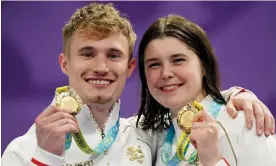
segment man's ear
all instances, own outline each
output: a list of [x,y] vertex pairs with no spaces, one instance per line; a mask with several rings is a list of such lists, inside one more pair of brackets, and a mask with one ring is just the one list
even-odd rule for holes
[[133,58],[129,61],[128,68],[128,78],[131,76],[136,66],[136,60],[137,59]]
[[59,56],[59,61],[60,67],[62,71],[66,76],[67,74],[67,69],[68,61],[68,57],[63,54],[65,53],[61,53]]

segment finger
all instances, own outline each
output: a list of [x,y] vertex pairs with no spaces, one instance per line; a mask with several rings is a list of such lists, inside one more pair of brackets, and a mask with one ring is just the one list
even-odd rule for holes
[[197,143],[195,141],[191,140],[191,142],[195,149],[197,149]]
[[65,124],[61,126],[57,129],[57,132],[65,134],[73,132],[71,133],[78,133],[79,131],[79,129],[74,125],[70,123],[71,124]]
[[235,102],[237,109],[238,107],[242,109],[240,110],[244,110],[244,112],[246,120],[246,125],[248,129],[251,129],[252,128],[254,116],[253,107],[251,103],[252,102],[249,102],[245,100],[236,100]]
[[190,136],[190,139],[192,144],[196,149],[197,147],[197,146],[200,141],[201,135],[200,130],[195,129],[193,130],[192,130],[189,136]]
[[196,114],[193,118],[193,122],[203,122],[202,112],[201,114],[202,110],[201,112]]
[[71,114],[73,113],[72,110],[66,109],[60,109],[59,107],[59,110],[66,113]]
[[49,105],[45,110],[38,115],[37,120],[39,120],[52,114],[56,112],[58,112],[58,107],[54,105]]
[[61,119],[60,119],[56,121],[55,122],[50,124],[50,127],[54,129],[56,128],[60,128],[62,126],[66,125],[73,126],[78,129],[79,127],[77,123],[71,119],[65,118]]
[[47,107],[37,118],[37,120],[39,120],[43,118],[47,117],[57,112],[63,112],[71,114],[73,112],[67,109],[61,109],[54,105],[51,105]]
[[253,109],[256,121],[256,127],[257,133],[259,136],[263,134],[264,128],[264,114],[260,105],[256,103],[253,103]]
[[206,122],[214,122],[214,120],[211,116],[206,110],[203,110],[201,111],[195,116],[193,121],[196,122],[200,122],[202,120]]
[[208,123],[210,122],[193,122],[192,125],[192,130],[195,129],[199,128],[203,128],[208,127]]
[[216,122],[194,122],[192,127],[191,132],[193,131],[200,130],[201,134],[205,133],[206,134],[210,136],[211,135],[217,135],[218,133],[218,127]]
[[270,110],[269,110],[267,106],[262,103],[262,106],[266,108],[266,111],[267,109],[269,113],[271,118],[271,134],[274,135],[275,133],[275,119],[272,114]]
[[260,105],[260,109],[264,110],[263,111],[264,117],[264,126],[263,130],[266,132],[264,132],[266,136],[269,136],[271,133],[271,126],[272,128],[271,124],[271,122],[272,124],[269,110],[264,107],[261,106],[264,104]]
[[271,134],[274,135],[275,122],[273,116],[266,105],[265,106],[262,102],[260,103],[264,114],[264,125],[265,135],[268,136]]
[[76,122],[76,118],[72,115],[65,112],[57,112],[43,119],[44,121],[44,119],[49,123],[55,122],[56,121],[60,119],[66,118],[71,119]]
[[271,120],[272,124],[270,125],[272,125],[271,130],[271,134],[274,135],[275,133],[275,120],[273,116],[272,115]]
[[234,119],[237,117],[237,111],[235,107],[234,106],[234,101],[236,101],[231,99],[227,104],[226,106],[228,114]]
[[202,112],[203,117],[203,121],[210,122],[214,122],[215,121],[209,113],[205,110]]
[[[206,134],[210,131],[206,132],[208,130],[213,130],[209,127],[206,127],[202,128],[192,129],[190,135],[189,134],[191,142],[195,148],[199,147],[200,143],[209,137]],[[214,133],[214,131],[211,132]]]

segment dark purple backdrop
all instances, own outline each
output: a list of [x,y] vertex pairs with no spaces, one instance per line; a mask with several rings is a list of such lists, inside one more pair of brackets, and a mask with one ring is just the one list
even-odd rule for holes
[[[56,87],[67,84],[67,79],[60,70],[58,63],[58,56],[62,49],[62,44],[61,31],[64,24],[76,9],[88,3],[89,2],[2,2],[2,95],[2,153],[10,141],[19,136],[24,134],[34,122],[35,117],[51,102]],[[171,13],[180,14],[194,21],[203,27],[207,32],[211,40],[217,54],[220,66],[220,70],[222,75],[222,89],[237,85],[245,87],[255,92],[258,96],[269,108],[276,116],[276,69],[275,65],[276,57],[275,51],[276,45],[276,2],[114,2],[120,11],[129,15],[130,18],[138,35],[138,43],[141,36],[149,24],[157,18]],[[122,96],[122,116],[127,117],[132,115],[137,111],[138,105],[138,91],[139,83],[137,71],[128,81]],[[137,44],[134,51],[136,56]]]

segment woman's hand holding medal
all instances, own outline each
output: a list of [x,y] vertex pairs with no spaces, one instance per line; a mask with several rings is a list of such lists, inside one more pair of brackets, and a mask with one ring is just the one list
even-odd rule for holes
[[218,131],[217,124],[215,121],[206,110],[203,110],[198,113],[194,116],[190,135],[191,142],[197,150],[199,159],[201,164],[205,166],[214,166],[221,158],[219,151],[218,142]]
[[[179,126],[183,131],[185,133],[189,135],[190,140],[193,145],[197,150],[197,154],[201,164],[205,166],[212,166],[216,164],[221,158],[221,157],[219,153],[218,142],[218,130],[216,121],[209,115],[207,111],[203,109],[203,106],[195,101],[189,103],[182,108],[178,113],[177,120]],[[180,144],[179,147],[183,148]],[[184,142],[186,141],[181,141]]]

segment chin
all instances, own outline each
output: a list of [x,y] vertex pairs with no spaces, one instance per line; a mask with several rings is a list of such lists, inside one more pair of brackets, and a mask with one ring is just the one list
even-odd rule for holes
[[175,107],[179,105],[179,103],[174,101],[172,101],[166,100],[162,102],[158,102],[165,107],[170,109],[174,109]]
[[103,104],[107,103],[112,100],[112,97],[104,95],[94,95],[96,94],[90,95],[88,94],[86,98],[86,101],[90,103],[94,103]]
[[111,97],[103,96],[98,96],[95,98],[95,102],[100,104],[104,104],[109,102],[113,100],[112,99]]

